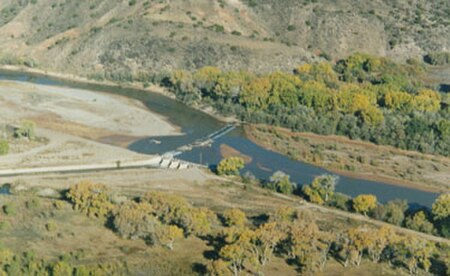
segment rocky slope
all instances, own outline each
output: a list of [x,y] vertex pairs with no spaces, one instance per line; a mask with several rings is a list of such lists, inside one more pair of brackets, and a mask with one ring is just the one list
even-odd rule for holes
[[116,74],[143,71],[162,71],[177,68],[191,69],[207,65],[213,65],[228,69],[250,69],[254,71],[290,70],[299,63],[323,58],[337,59],[358,51],[404,60],[411,57],[421,57],[429,51],[450,51],[450,2],[446,0],[427,1],[421,0],[282,0],[62,0],[1,0],[0,5],[0,52],[4,63],[13,63],[16,57],[30,58],[38,62],[41,68],[84,75],[107,71]]

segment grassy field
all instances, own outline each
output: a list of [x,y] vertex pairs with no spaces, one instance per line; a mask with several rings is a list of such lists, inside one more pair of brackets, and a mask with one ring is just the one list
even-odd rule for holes
[[380,146],[366,142],[351,140],[345,137],[331,136],[322,136],[309,133],[295,133],[286,129],[260,125],[250,125],[245,127],[247,135],[256,143],[273,150],[287,155],[294,159],[299,160],[326,168],[339,173],[370,180],[378,180],[394,184],[422,189],[427,191],[444,192],[450,191],[450,159],[440,156],[428,155],[415,152],[405,151],[386,146]]

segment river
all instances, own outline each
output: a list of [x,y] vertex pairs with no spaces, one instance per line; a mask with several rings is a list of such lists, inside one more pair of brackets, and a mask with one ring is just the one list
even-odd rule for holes
[[[174,150],[180,146],[188,144],[213,132],[223,127],[223,123],[204,113],[188,107],[181,103],[157,93],[151,93],[136,89],[84,83],[63,80],[31,74],[0,71],[0,79],[22,81],[47,85],[60,86],[112,93],[129,97],[142,101],[150,110],[166,117],[169,122],[180,127],[184,135],[176,136],[146,138],[130,144],[129,149],[140,153],[151,154],[159,154]],[[247,139],[242,128],[238,128],[214,141],[210,147],[196,148],[179,156],[180,159],[208,165],[215,165],[222,157],[220,153],[220,145],[226,144],[252,158],[252,162],[247,165],[243,172],[250,171],[257,177],[261,179],[267,179],[273,172],[280,170],[290,175],[292,181],[300,185],[310,183],[315,177],[329,172],[325,169],[290,159],[289,157],[267,150]],[[362,194],[371,194],[376,195],[379,201],[383,203],[395,199],[405,199],[414,207],[424,206],[431,207],[438,194],[405,187],[388,184],[380,182],[357,179],[340,175],[336,190],[353,197]],[[154,139],[162,142],[154,144]]]

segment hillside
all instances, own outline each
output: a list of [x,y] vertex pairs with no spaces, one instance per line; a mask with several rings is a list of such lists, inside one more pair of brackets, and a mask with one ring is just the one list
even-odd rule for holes
[[[450,2],[444,0],[436,1],[377,0],[373,1],[344,0],[340,1],[284,0],[165,0],[159,1],[129,0],[20,0],[5,0],[0,2],[0,43],[3,63],[13,63],[17,57],[35,60],[41,68],[54,71],[87,75],[106,71],[120,76],[130,72],[148,71],[159,72],[176,68],[193,69],[208,65],[212,65],[227,69],[247,68],[256,71],[290,70],[300,63],[325,58],[337,59],[358,51],[380,56],[386,56],[399,60],[404,60],[411,57],[419,58],[431,51],[448,51],[450,47]],[[34,61],[27,64],[34,66]]]

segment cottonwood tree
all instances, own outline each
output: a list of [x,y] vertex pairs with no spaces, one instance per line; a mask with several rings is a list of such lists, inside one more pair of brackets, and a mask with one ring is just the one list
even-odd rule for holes
[[149,241],[154,241],[154,234],[159,227],[161,227],[161,224],[157,218],[153,214],[153,209],[150,204],[143,202],[137,203],[133,201],[129,201],[121,205],[115,213],[113,223],[116,230],[119,235],[124,238],[133,239],[139,239],[137,238],[145,239]]
[[377,204],[377,200],[376,196],[368,194],[361,194],[363,195],[359,195],[353,199],[353,207],[356,212],[361,213],[366,216],[367,216],[368,212],[376,208]]
[[244,268],[244,263],[249,257],[249,255],[247,251],[241,246],[237,244],[229,244],[231,245],[226,245],[220,249],[219,254],[220,257],[226,262],[227,262],[230,270],[235,276],[239,275]]
[[312,221],[295,220],[294,222],[288,224],[285,229],[286,237],[281,243],[284,250],[289,258],[294,260],[301,267],[303,271],[308,271],[313,272],[319,269],[320,270],[324,268],[331,245],[334,238],[328,233],[320,231],[317,225]]
[[233,275],[230,270],[228,264],[228,263],[221,259],[219,259],[211,262],[207,265],[207,269],[208,275],[215,276],[222,276]]
[[187,234],[193,234],[202,237],[207,235],[211,233],[213,224],[217,224],[217,215],[212,211],[206,208],[192,208],[186,215],[184,219],[183,218],[184,223],[183,223],[186,230]]
[[297,210],[289,206],[283,206],[278,208],[274,211],[274,212],[270,214],[269,219],[272,222],[284,223],[288,223],[292,222],[297,218],[298,218],[297,214],[298,214]]
[[158,242],[164,246],[171,250],[173,250],[173,245],[174,243],[177,239],[181,239],[184,235],[183,234],[183,230],[177,226],[173,225],[167,225],[169,226],[164,226],[156,228],[155,236]]
[[224,212],[223,215],[224,222],[226,226],[230,226],[243,227],[247,222],[247,218],[244,212],[243,213],[240,209],[234,208],[233,209],[229,209]]
[[287,194],[292,194],[295,189],[296,185],[290,181],[290,176],[285,173],[281,171],[277,171],[270,177],[269,182],[269,187],[274,190],[275,190],[280,193]]
[[270,222],[262,225],[254,231],[254,234],[251,239],[252,248],[254,249],[253,252],[260,264],[264,266],[270,259],[276,247],[285,235],[281,230],[278,224],[274,222]]
[[398,238],[396,234],[391,227],[384,226],[378,229],[373,229],[369,231],[367,236],[368,240],[367,245],[367,252],[373,262],[377,263],[380,261],[383,251],[391,244],[397,243]]
[[244,168],[245,164],[243,159],[239,157],[229,157],[231,158],[226,158],[220,161],[218,165],[217,166],[217,173],[220,175],[238,175],[240,170]]
[[163,223],[176,225],[184,230],[185,234],[188,235],[193,234],[199,236],[204,236],[210,233],[212,225],[217,223],[217,214],[206,208],[196,208],[192,206],[183,198],[178,196],[165,194],[158,192],[149,192],[144,195],[140,201],[149,203],[153,209],[153,214],[159,218]]
[[426,240],[415,238],[417,237],[408,236],[403,239],[401,249],[400,255],[409,270],[410,274],[414,275],[418,273],[419,265],[427,272],[428,272],[431,266],[431,258],[436,251],[435,244]]
[[182,221],[184,216],[189,212],[191,207],[189,203],[183,198],[178,196],[166,194],[159,192],[152,192],[154,191],[146,193],[140,200],[143,202],[146,202],[152,206],[154,213],[163,223],[168,224],[178,224]]
[[311,185],[307,185],[303,187],[303,193],[308,196],[309,200],[314,203],[321,204],[328,202],[333,195],[339,178],[337,176],[325,174],[314,179]]
[[344,267],[348,267],[350,265],[359,266],[362,258],[363,252],[365,248],[366,237],[365,232],[358,228],[354,228],[348,230],[345,234],[341,235],[340,240],[342,247],[341,252],[344,258]]
[[408,204],[406,200],[394,200],[382,205],[378,205],[373,211],[373,217],[379,220],[382,220],[395,225],[400,226],[402,225],[405,218],[405,213],[408,208]]
[[432,213],[435,220],[440,220],[447,219],[450,215],[450,193],[446,193],[448,194],[443,194],[439,196],[433,204],[432,207]]
[[426,233],[431,234],[434,232],[434,228],[433,224],[429,221],[425,212],[423,211],[419,211],[414,214],[406,219],[405,222],[405,226],[410,229]]
[[93,217],[104,218],[110,213],[113,208],[110,198],[110,191],[105,185],[91,182],[89,181],[83,181],[75,185],[70,188],[66,196],[73,203],[75,211],[76,209],[87,215]]

